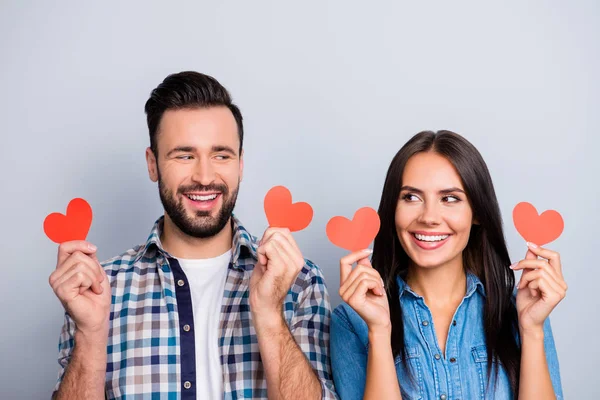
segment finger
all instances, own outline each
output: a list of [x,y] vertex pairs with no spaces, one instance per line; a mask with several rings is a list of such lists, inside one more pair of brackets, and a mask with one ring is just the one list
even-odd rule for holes
[[305,261],[300,251],[290,243],[290,242],[281,232],[276,232],[268,239],[277,243],[277,247],[282,254],[286,256],[284,258],[291,261],[295,271],[297,272],[305,265]]
[[365,249],[353,252],[345,256],[340,259],[340,285],[344,283],[352,270],[352,265],[372,253],[372,249]]
[[265,234],[265,239],[268,240],[274,235],[277,234],[282,235],[289,243],[292,247],[293,248],[300,253],[300,250],[289,228],[269,228]]
[[54,291],[61,301],[67,302],[74,298],[74,293],[78,293],[81,294],[81,289],[86,290],[92,286],[94,279],[87,273],[83,271],[74,271],[65,275],[53,288]]
[[537,244],[529,243],[528,244],[529,251],[533,253],[537,256],[547,259],[550,265],[562,276],[562,268],[561,261],[559,253],[536,245]]
[[86,254],[92,254],[97,251],[97,247],[91,243],[86,241],[76,240],[61,243],[58,248],[57,263],[57,267],[61,265],[70,255],[76,251],[80,251]]
[[102,282],[105,276],[105,272],[98,258],[97,257],[97,253],[94,253],[89,256],[98,264],[98,266],[100,273],[100,282]]
[[539,269],[531,272],[521,279],[518,289],[522,289],[528,287],[531,289],[538,289],[539,283],[538,281],[542,280],[547,283],[546,287],[552,290],[557,292],[561,292],[565,291],[553,278],[546,270]]
[[104,278],[104,272],[101,266],[94,260],[90,256],[83,253],[81,251],[77,250],[70,255],[63,263],[63,264],[52,273],[49,280],[51,285],[53,281],[57,279],[65,273],[75,266],[79,264],[83,264],[87,265],[90,269],[96,276],[98,282],[102,282]]
[[284,236],[287,241],[300,253],[300,250],[292,236],[291,231],[287,228],[280,228],[269,227],[265,231],[260,242],[261,245],[266,243],[267,241],[271,239],[273,235],[277,233]]
[[540,269],[544,270],[562,287],[566,288],[566,284],[563,279],[559,274],[549,263],[546,259],[537,259],[533,260],[523,260],[517,263],[513,264],[510,268],[514,270],[535,270]]
[[344,288],[340,288],[340,297],[350,297],[352,293],[356,291],[362,281],[371,281],[376,282],[376,286],[370,287],[376,295],[383,295],[383,290],[380,278],[374,277],[370,274],[366,272],[362,272],[349,284],[344,286]]
[[523,288],[527,287],[541,292],[542,297],[551,301],[557,303],[565,297],[566,291],[561,288],[543,271],[539,270],[540,271],[536,271],[530,275],[534,279],[529,280],[530,278],[527,279],[527,286],[523,287]]
[[355,301],[365,297],[369,291],[373,292],[376,296],[383,296],[384,293],[378,281],[371,279],[367,278],[356,282],[356,284],[346,292],[342,298],[349,304],[352,305]]
[[56,279],[54,281],[51,285],[54,290],[60,286],[64,284],[64,282],[68,281],[72,276],[77,275],[85,275],[91,282],[89,286],[92,286],[92,284],[97,284],[96,289],[100,288],[100,294],[102,287],[98,281],[96,276],[89,266],[81,263],[74,266],[62,275]]
[[266,266],[268,263],[268,269],[274,273],[278,276],[282,276],[282,270],[283,266],[286,262],[286,259],[282,253],[279,249],[276,241],[271,240],[267,242],[259,247],[259,253],[263,254],[267,260]]
[[371,267],[369,267],[362,265],[357,265],[350,273],[347,278],[340,287],[340,291],[344,291],[354,283],[356,279],[357,279],[364,274],[366,274],[372,278],[381,282],[382,287],[383,283],[379,274],[376,270]]
[[363,259],[358,260],[357,265],[362,265],[371,268],[373,268],[371,263],[368,257],[361,258]]

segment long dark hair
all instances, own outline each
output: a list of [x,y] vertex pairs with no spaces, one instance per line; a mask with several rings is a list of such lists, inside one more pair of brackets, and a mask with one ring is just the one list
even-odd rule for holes
[[375,239],[372,263],[386,283],[392,323],[392,345],[394,356],[402,355],[402,363],[406,360],[402,314],[396,277],[406,278],[410,260],[399,241],[395,225],[395,214],[402,184],[403,171],[409,158],[418,153],[432,151],[448,159],[456,169],[461,179],[467,196],[478,224],[472,226],[468,243],[463,253],[463,262],[466,269],[477,276],[483,283],[486,294],[483,315],[488,358],[487,371],[490,378],[493,361],[500,361],[506,371],[514,394],[518,393],[518,386],[521,353],[517,342],[518,324],[516,307],[511,297],[515,282],[514,272],[509,268],[510,260],[503,232],[501,215],[491,177],[484,161],[477,149],[467,140],[454,132],[442,130],[437,132],[425,131],[418,133],[401,148],[392,160],[385,180],[378,212],[381,220],[381,228]]

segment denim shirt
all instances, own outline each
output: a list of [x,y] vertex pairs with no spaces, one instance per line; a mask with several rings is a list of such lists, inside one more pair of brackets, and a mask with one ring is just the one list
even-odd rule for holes
[[[476,276],[468,273],[466,294],[456,311],[448,333],[445,355],[438,344],[431,313],[423,298],[412,291],[401,278],[397,279],[403,316],[405,341],[410,375],[401,360],[401,356],[396,357],[395,362],[397,377],[401,385],[402,400],[430,399],[449,400],[500,399],[512,399],[510,384],[504,368],[500,367],[496,380],[491,379],[488,387],[487,370],[487,355],[483,317],[485,294],[483,284]],[[332,370],[336,389],[342,400],[363,398],[366,380],[368,352],[368,326],[349,305],[342,303],[333,311],[331,330],[331,352]],[[563,399],[558,360],[549,320],[544,323],[544,346],[552,384],[558,399]],[[495,362],[491,377],[495,377]]]

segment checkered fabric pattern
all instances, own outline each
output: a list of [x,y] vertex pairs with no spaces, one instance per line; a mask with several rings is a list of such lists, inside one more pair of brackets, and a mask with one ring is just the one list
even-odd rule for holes
[[[107,351],[106,394],[107,399],[196,399],[194,331],[190,291],[185,276],[176,259],[163,250],[160,240],[163,216],[156,221],[147,242],[103,263],[111,284],[112,300]],[[224,399],[250,399],[267,398],[267,386],[249,306],[249,280],[257,258],[258,239],[247,232],[234,215],[232,219],[233,233],[232,259],[229,266],[221,312],[219,342],[224,384]],[[330,302],[322,274],[316,265],[307,260],[285,299],[284,312],[290,331],[320,380],[323,399],[337,399],[332,380],[329,355]],[[60,337],[58,362],[60,366],[56,391],[60,384],[74,347],[75,324],[69,315],[65,313],[65,320]]]

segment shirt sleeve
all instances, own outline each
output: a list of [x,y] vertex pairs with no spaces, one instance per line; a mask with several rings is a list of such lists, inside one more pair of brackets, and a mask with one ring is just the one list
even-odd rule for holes
[[334,311],[332,315],[331,330],[331,357],[333,376],[334,381],[338,394],[342,400],[359,400],[363,399],[366,382],[366,374],[368,358],[367,349],[360,339],[353,328],[346,314],[340,305]]
[[544,345],[547,363],[553,387],[557,399],[560,400],[564,399],[563,395],[560,375],[559,362],[551,327],[550,318],[547,318],[544,324]]
[[304,268],[308,268],[304,281],[304,289],[299,292],[297,299],[297,305],[290,322],[290,330],[296,342],[316,373],[320,381],[322,389],[322,399],[338,399],[333,383],[329,353],[329,337],[331,310],[328,292],[321,272],[317,266],[308,261]]
[[75,324],[71,317],[65,312],[65,319],[60,333],[58,349],[59,350],[58,359],[59,368],[58,377],[52,396],[54,396],[58,390],[62,381],[66,368],[70,361],[74,345]]

